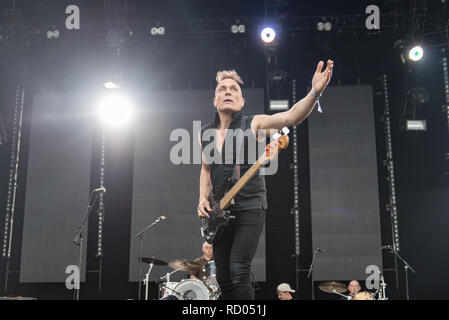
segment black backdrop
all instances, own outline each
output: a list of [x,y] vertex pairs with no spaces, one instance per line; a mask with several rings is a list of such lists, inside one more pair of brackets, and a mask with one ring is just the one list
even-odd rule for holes
[[[402,34],[392,35],[388,32],[372,34],[357,30],[353,32],[309,33],[284,33],[279,48],[279,63],[288,73],[287,85],[278,93],[280,98],[290,98],[291,80],[297,79],[298,97],[304,96],[318,60],[333,57],[335,64],[332,85],[369,84],[373,86],[376,129],[382,237],[382,244],[391,244],[386,205],[386,173],[381,161],[385,159],[382,116],[383,100],[377,94],[380,88],[378,77],[384,73],[388,75],[398,198],[399,228],[402,254],[418,273],[410,276],[411,297],[421,299],[448,298],[447,290],[449,257],[446,249],[448,184],[443,172],[448,170],[442,155],[448,150],[447,120],[439,109],[444,103],[444,88],[440,60],[444,54],[440,50],[426,51],[425,58],[411,70],[419,75],[418,80],[408,85],[428,87],[431,98],[427,108],[420,110],[418,116],[431,121],[430,131],[423,134],[407,134],[400,131],[401,99],[408,89],[406,75],[410,73],[410,66],[402,64],[395,43]],[[11,270],[20,270],[20,252],[23,226],[26,174],[32,97],[47,88],[64,91],[82,87],[95,91],[100,89],[109,60],[103,33],[97,37],[64,39],[38,42],[29,47],[2,47],[0,63],[0,109],[8,134],[11,134],[12,112],[16,83],[26,86],[26,99],[23,138],[12,252]],[[157,41],[129,42],[121,52],[121,68],[128,87],[148,88],[211,89],[214,85],[214,74],[219,69],[236,68],[243,77],[248,87],[264,87],[266,74],[264,50],[256,35],[248,32],[241,37],[241,42],[232,40],[229,35],[221,37],[211,35],[178,37],[163,54],[152,50],[158,48]],[[128,283],[130,244],[128,238],[131,222],[129,214],[131,206],[132,166],[133,145],[129,143],[131,138],[125,130],[108,131],[109,138],[106,182],[108,186],[107,202],[108,218],[105,222],[103,265],[115,266],[104,270],[102,291],[98,293],[98,276],[90,272],[80,297],[121,299],[135,296],[137,286]],[[267,178],[269,203],[273,211],[267,215],[267,282],[261,283],[257,298],[275,298],[274,288],[281,282],[295,283],[294,234],[294,220],[290,213],[291,202],[280,200],[286,197],[292,200],[291,153],[291,148],[281,157],[279,174]],[[308,153],[308,124],[306,120],[299,128],[300,182],[301,215],[300,220],[301,244],[300,269],[307,270],[311,259],[310,204]],[[40,284],[19,283],[19,275],[14,273],[10,275],[7,293],[49,298],[71,299],[72,295],[59,284],[44,283]],[[309,4],[294,1],[303,9],[291,13],[295,15],[311,15],[357,13],[363,12],[368,2],[352,1],[351,5],[343,6],[336,2],[332,6]],[[47,25],[57,10],[46,10],[51,1],[18,2],[18,7],[28,7],[22,12],[33,21]],[[0,146],[0,218],[3,223],[6,198],[10,143]],[[404,298],[404,275],[400,264],[399,289],[396,289],[394,273],[387,273],[388,295],[392,298]],[[301,272],[299,298],[310,299],[310,281],[305,278],[306,272]],[[104,21],[102,4],[85,14],[85,21]],[[96,246],[88,246],[88,270],[97,270]],[[213,16],[223,16],[225,11],[235,13],[235,6],[221,5],[219,1],[208,9],[218,8]],[[97,185],[98,153],[92,152],[93,157],[91,178],[92,186]],[[196,8],[175,11],[200,16],[201,4],[196,3]],[[389,253],[383,253],[384,266],[390,268],[394,262]],[[0,285],[4,285],[5,259],[0,265]],[[381,1],[381,10],[388,10],[395,2]],[[95,243],[96,227],[89,229],[89,238]],[[93,141],[92,150],[98,150],[99,133]],[[252,14],[263,13],[263,7],[255,5]],[[327,299],[334,297],[322,293],[316,298]],[[10,7],[10,2],[0,2],[2,8]],[[96,220],[94,216],[88,224],[95,226]],[[83,5],[93,1],[78,1]],[[171,12],[168,5],[164,12]]]

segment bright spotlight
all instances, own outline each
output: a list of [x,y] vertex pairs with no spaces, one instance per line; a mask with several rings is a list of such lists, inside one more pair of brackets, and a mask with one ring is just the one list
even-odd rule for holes
[[416,46],[411,49],[410,48],[409,55],[409,59],[416,62],[422,59],[424,53],[422,47],[418,46]]
[[276,34],[274,29],[270,27],[267,27],[263,29],[260,34],[262,41],[267,44],[271,43],[275,40]]
[[406,130],[409,131],[427,131],[427,121],[425,120],[406,120]]
[[112,125],[119,126],[124,124],[129,121],[132,115],[132,108],[130,102],[123,95],[117,94],[111,94],[104,97],[100,100],[98,109],[98,113],[101,119],[107,124]]
[[120,87],[121,86],[117,83],[113,81],[107,81],[105,82],[104,83],[104,87],[107,89],[119,89]]

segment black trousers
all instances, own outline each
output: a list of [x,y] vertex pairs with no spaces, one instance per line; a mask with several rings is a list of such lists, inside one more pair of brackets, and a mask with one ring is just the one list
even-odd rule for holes
[[215,241],[213,245],[213,253],[217,271],[217,280],[221,288],[223,300],[254,300],[254,289],[251,282],[251,263],[257,248],[259,238],[264,226],[266,211],[265,209],[252,209],[243,211],[231,211],[231,214],[237,218],[231,220],[230,224],[226,226],[220,239]]

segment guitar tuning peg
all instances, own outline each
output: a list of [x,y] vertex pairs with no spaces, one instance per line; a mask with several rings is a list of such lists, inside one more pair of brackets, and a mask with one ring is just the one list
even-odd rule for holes
[[286,135],[288,135],[290,131],[289,130],[287,127],[284,127],[284,129],[283,127],[281,131]]
[[280,136],[281,138],[281,134],[279,133],[275,133],[274,135],[273,133],[272,139],[275,140],[277,140]]

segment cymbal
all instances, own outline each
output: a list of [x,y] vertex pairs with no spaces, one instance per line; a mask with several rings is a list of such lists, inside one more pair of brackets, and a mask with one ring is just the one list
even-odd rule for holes
[[338,282],[333,281],[331,282],[324,282],[319,285],[319,289],[325,292],[330,293],[334,293],[334,290],[339,293],[342,293],[347,291],[347,288],[345,284]]
[[141,261],[148,264],[154,263],[152,264],[157,265],[164,266],[169,264],[166,262],[155,258],[141,257]]
[[170,268],[178,270],[187,271],[196,271],[202,268],[200,264],[193,261],[183,260],[175,260],[173,261],[172,261],[168,264]]

